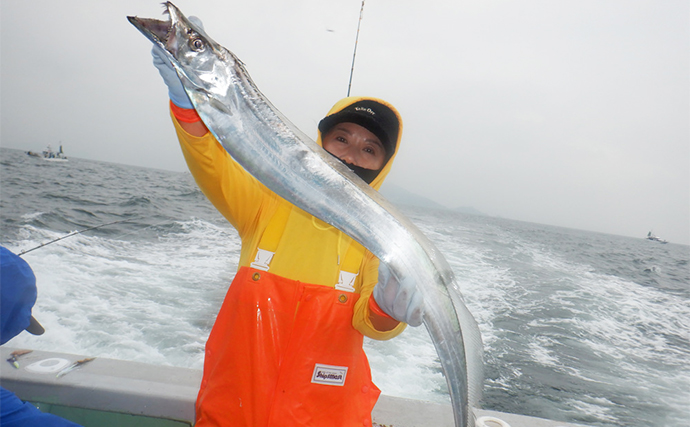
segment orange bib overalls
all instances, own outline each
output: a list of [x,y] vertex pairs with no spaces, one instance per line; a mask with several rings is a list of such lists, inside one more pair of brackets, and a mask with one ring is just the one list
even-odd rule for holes
[[320,285],[306,284],[250,267],[242,267],[232,282],[207,342],[203,376],[196,406],[196,427],[223,426],[269,427],[314,426],[371,426],[371,412],[381,391],[372,382],[368,361],[362,347],[363,335],[352,326],[353,310],[359,294]]

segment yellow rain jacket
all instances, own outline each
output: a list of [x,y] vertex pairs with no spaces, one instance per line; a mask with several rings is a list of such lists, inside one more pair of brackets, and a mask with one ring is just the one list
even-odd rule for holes
[[[406,327],[401,323],[391,331],[377,331],[369,319],[369,301],[378,278],[378,260],[368,251],[341,232],[282,199],[250,175],[234,161],[210,133],[198,138],[188,135],[173,117],[184,155],[197,183],[206,196],[237,230],[242,241],[239,269],[228,291],[206,345],[203,376],[196,404],[196,427],[273,427],[370,427],[372,410],[381,391],[372,382],[368,361],[362,347],[364,335],[377,339],[390,339]],[[378,189],[391,168],[393,154],[371,185]],[[364,98],[345,98],[333,107],[330,114]],[[380,100],[375,100],[394,111],[393,107]]]
[[[366,249],[338,230],[284,200],[259,182],[234,161],[217,140],[209,133],[202,137],[195,137],[185,132],[173,115],[178,137],[189,169],[201,190],[218,210],[238,231],[242,244],[239,268],[250,267],[255,260],[260,242],[267,229],[278,238],[277,247],[269,249],[275,253],[270,264],[270,273],[290,279],[334,288],[340,279],[339,275],[344,263],[357,264],[354,268],[347,266],[354,273],[359,272],[354,281],[355,292],[361,294],[354,308],[352,324],[355,329],[367,337],[379,340],[387,340],[400,334],[405,327],[404,323],[389,331],[377,331],[369,320],[369,301],[378,277],[378,259]],[[378,190],[388,174],[399,147],[402,130],[402,119],[398,116],[400,126],[394,152],[379,174],[370,185]],[[357,101],[371,99],[386,105],[398,114],[393,105],[379,99],[359,97],[348,97],[336,103],[327,115],[334,113]],[[316,143],[322,144],[320,132]]]

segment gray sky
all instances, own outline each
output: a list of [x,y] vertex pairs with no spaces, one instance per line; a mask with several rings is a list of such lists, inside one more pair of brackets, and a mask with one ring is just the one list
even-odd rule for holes
[[[447,0],[428,2],[406,0],[368,0],[365,6],[351,94],[372,95],[391,101],[401,112],[405,126],[402,151],[390,176],[390,182],[450,207],[471,206],[487,214],[532,222],[639,237],[651,230],[672,242],[690,244],[690,3],[686,0]],[[126,19],[127,15],[162,18],[160,1],[2,0],[0,7],[0,145],[34,151],[62,142],[68,156],[180,171],[186,170],[168,115],[166,89],[151,61],[150,44]],[[318,121],[336,101],[346,95],[360,0],[257,0],[253,1],[177,0],[183,14],[200,16],[209,35],[239,56],[264,94],[302,130],[314,138]]]

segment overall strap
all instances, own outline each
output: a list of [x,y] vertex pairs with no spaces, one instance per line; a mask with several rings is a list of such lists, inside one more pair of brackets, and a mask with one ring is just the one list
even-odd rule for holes
[[353,241],[349,245],[342,263],[340,265],[339,279],[335,286],[336,289],[349,292],[355,292],[354,282],[360,271],[360,267],[365,253],[364,247]]
[[292,205],[285,203],[281,203],[278,207],[267,227],[264,231],[259,243],[254,261],[249,265],[253,268],[265,271],[269,271],[269,265],[277,248],[288,220],[290,213],[292,209]]
[[[270,265],[283,233],[293,206],[282,202],[279,206],[261,237],[254,260],[249,267],[264,271],[269,271]],[[335,288],[342,291],[355,292],[355,280],[359,273],[361,264],[364,257],[365,251],[364,247],[353,241],[347,247],[344,257],[341,257],[340,269],[337,282]]]

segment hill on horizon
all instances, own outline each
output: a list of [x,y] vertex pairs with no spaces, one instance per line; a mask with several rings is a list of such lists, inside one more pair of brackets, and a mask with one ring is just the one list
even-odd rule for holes
[[397,185],[389,183],[385,183],[380,190],[381,194],[394,204],[404,206],[410,206],[452,211],[469,214],[486,216],[486,214],[470,206],[461,206],[453,208],[450,208],[434,201],[428,198],[409,191]]

